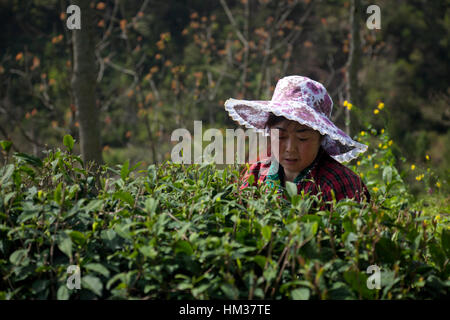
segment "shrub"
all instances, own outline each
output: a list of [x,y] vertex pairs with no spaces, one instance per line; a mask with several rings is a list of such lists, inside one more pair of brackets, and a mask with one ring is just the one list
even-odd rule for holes
[[[0,272],[2,279],[0,286],[0,299],[292,299],[427,299],[447,296],[450,283],[450,234],[448,216],[443,214],[432,219],[409,207],[405,201],[405,189],[397,172],[383,168],[375,201],[367,206],[346,200],[335,203],[333,211],[321,211],[313,206],[314,197],[287,193],[283,196],[266,186],[251,187],[239,192],[239,168],[230,166],[218,171],[213,165],[183,165],[167,163],[135,172],[139,164],[130,169],[128,161],[116,168],[102,166],[97,173],[84,164],[80,157],[72,154],[73,140],[66,136],[64,143],[70,151],[51,150],[43,160],[24,154],[15,153],[11,163],[0,168]],[[79,265],[81,272],[81,289],[68,290],[68,265]],[[381,289],[368,289],[366,283],[370,275],[366,271],[371,264],[381,268]]]

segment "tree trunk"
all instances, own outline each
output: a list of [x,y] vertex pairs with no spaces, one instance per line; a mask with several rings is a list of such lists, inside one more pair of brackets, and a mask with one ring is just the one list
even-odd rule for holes
[[[359,85],[357,75],[358,71],[360,68],[361,59],[360,30],[361,7],[360,0],[352,0],[351,3],[350,19],[351,33],[349,56],[346,67],[346,90],[347,100],[354,105],[361,108],[360,102],[361,102],[359,94]],[[350,113],[348,109],[346,109],[346,133],[350,135]]]
[[93,18],[92,11],[89,0],[79,0],[71,2],[80,7],[81,15],[81,29],[77,30],[72,30],[73,54],[73,66],[72,88],[77,112],[77,116],[79,123],[79,130],[82,158],[86,165],[91,161],[95,162],[97,167],[103,163],[101,144],[101,133],[99,119],[99,109],[96,105],[95,91],[96,85],[96,78],[95,45],[93,33]]

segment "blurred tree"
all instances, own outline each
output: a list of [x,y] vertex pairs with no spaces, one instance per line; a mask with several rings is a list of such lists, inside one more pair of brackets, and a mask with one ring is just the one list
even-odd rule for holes
[[[361,67],[361,46],[360,35],[361,5],[360,0],[351,0],[350,13],[350,26],[351,30],[350,37],[350,45],[349,54],[346,66],[346,92],[347,100],[359,107],[362,107],[360,96],[360,89],[358,77],[358,73]],[[346,133],[350,135],[350,111],[347,107],[345,114],[346,114],[345,128]]]
[[84,162],[95,161],[97,165],[103,164],[99,118],[99,107],[96,103],[95,93],[97,68],[94,55],[95,46],[93,30],[93,15],[91,11],[89,0],[77,0],[72,3],[78,5],[81,10],[81,30],[74,29],[72,34],[73,52],[73,68],[72,85],[74,98],[77,111],[77,116],[80,124],[79,128],[80,134],[81,153]]

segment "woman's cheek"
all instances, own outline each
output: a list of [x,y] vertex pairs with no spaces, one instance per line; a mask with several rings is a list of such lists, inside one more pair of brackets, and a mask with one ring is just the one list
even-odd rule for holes
[[284,148],[283,144],[281,140],[279,140],[277,144],[273,139],[271,139],[271,143],[270,147],[271,149],[271,153],[279,162],[279,156],[283,151],[282,147],[283,148]]

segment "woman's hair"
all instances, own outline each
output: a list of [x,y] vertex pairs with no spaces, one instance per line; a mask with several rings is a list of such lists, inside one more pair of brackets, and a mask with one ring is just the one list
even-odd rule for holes
[[[288,120],[288,119],[282,116],[278,116],[270,112],[267,120],[264,127],[267,130],[284,120]],[[322,141],[325,136],[323,135],[319,132],[320,138],[319,138],[321,143]]]
[[269,129],[278,123],[284,120],[288,120],[286,118],[282,116],[278,116],[270,112],[269,111],[269,116],[265,124],[265,128],[268,129]]

